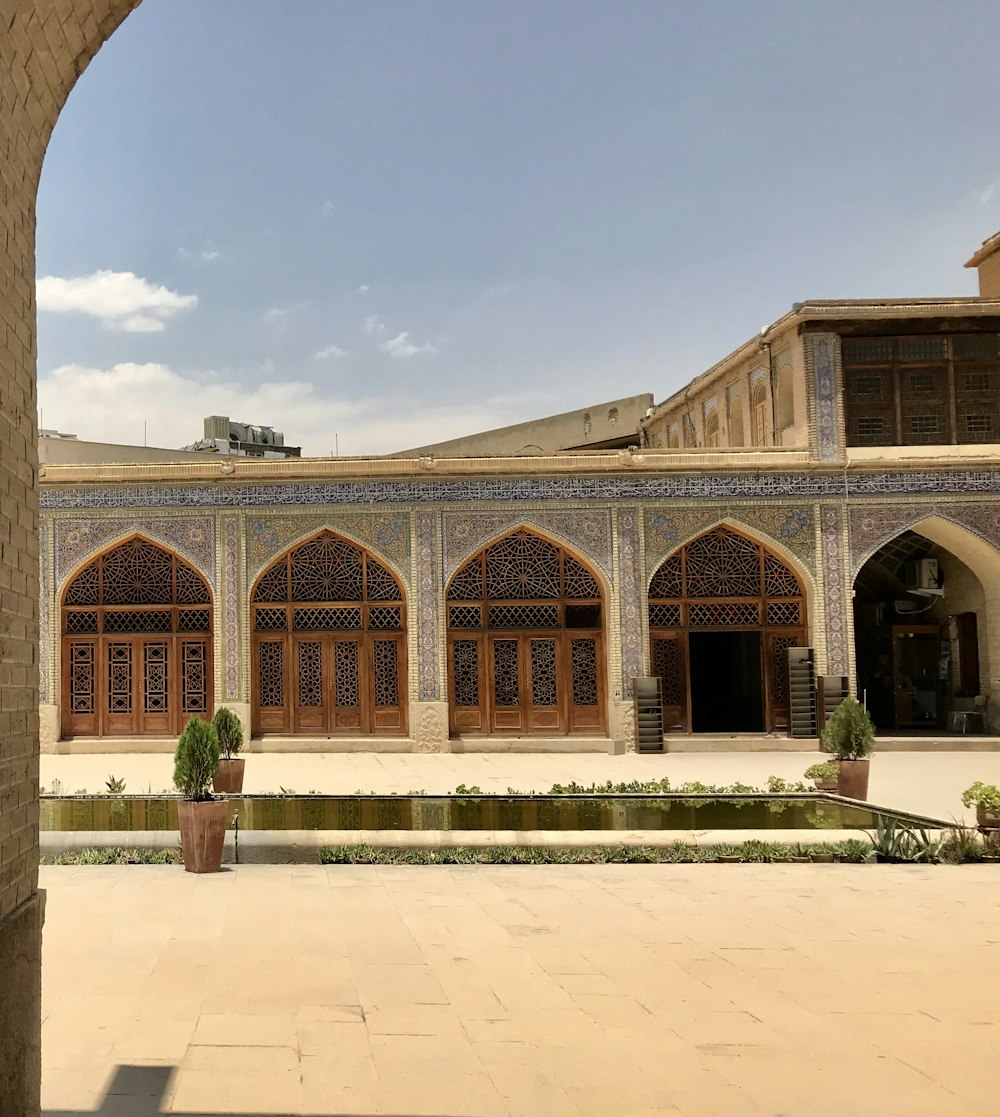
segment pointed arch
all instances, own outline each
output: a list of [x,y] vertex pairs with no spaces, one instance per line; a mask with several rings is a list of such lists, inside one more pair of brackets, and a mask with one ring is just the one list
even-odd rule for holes
[[[677,729],[772,730],[787,727],[789,712],[786,671],[787,649],[808,642],[808,581],[795,562],[746,531],[724,522],[700,531],[675,548],[654,567],[647,588],[651,673],[662,680],[665,725]],[[727,707],[718,697],[726,691],[734,722],[714,711]],[[739,712],[733,693],[738,688],[746,709]],[[760,678],[755,685],[752,663],[757,663]],[[713,691],[713,672],[719,677]],[[727,659],[731,678],[725,674]]]
[[[851,577],[854,581],[861,569],[878,550],[907,530],[922,534],[950,550],[964,561],[963,552],[967,551],[974,562],[990,568],[994,555],[1000,555],[997,534],[1000,530],[1000,511],[992,503],[987,510],[978,502],[972,505],[956,504],[929,509],[926,504],[891,506],[859,506],[851,509]],[[976,572],[981,577],[993,578],[995,573]]]
[[606,586],[598,570],[568,547],[523,524],[482,546],[451,574],[445,589],[447,615],[450,717],[452,733],[600,734],[606,730],[603,623]]
[[528,514],[516,510],[476,516],[474,520],[465,515],[450,523],[446,513],[444,546],[445,554],[442,576],[445,587],[458,570],[480,551],[518,530],[527,530],[572,553],[586,563],[601,583],[604,592],[609,593],[614,580],[613,571],[610,515],[606,512],[565,511]]
[[721,516],[708,523],[704,523],[653,554],[647,561],[647,590],[657,570],[666,560],[696,539],[713,531],[724,528],[742,535],[771,552],[790,568],[798,579],[808,600],[811,605],[815,589],[814,577],[801,558],[779,539],[737,516]]
[[275,551],[258,560],[248,570],[249,585],[253,588],[264,572],[276,563],[287,557],[290,553],[313,539],[325,534],[335,536],[364,551],[389,570],[405,592],[409,588],[410,578],[409,571],[400,566],[399,562],[371,544],[355,532],[339,524],[325,523],[320,528],[313,522]]
[[200,571],[174,551],[135,532],[92,556],[66,583],[60,596],[62,671],[62,718],[64,735],[111,735],[176,734],[189,716],[210,716],[212,705],[212,657],[213,599],[211,587]]
[[388,562],[339,532],[323,528],[290,545],[259,572],[249,594],[253,637],[253,724],[255,732],[324,735],[402,735],[407,731],[407,598],[404,580]]

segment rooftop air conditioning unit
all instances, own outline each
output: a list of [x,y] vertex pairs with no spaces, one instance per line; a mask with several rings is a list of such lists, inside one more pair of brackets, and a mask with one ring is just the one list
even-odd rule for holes
[[903,571],[903,579],[905,587],[910,593],[922,596],[943,596],[942,581],[937,560],[933,558],[923,558],[905,563]]

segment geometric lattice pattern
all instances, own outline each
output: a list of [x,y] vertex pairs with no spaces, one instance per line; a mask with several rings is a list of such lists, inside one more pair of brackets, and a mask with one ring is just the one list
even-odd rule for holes
[[597,667],[597,641],[592,638],[580,638],[571,640],[572,672],[572,698],[574,706],[597,706],[599,702],[599,687]]
[[762,545],[723,525],[696,538],[664,561],[651,578],[649,593],[649,623],[651,628],[680,628],[684,620],[681,610],[686,601],[688,627],[771,626],[798,626],[804,624],[804,597],[801,585],[794,571],[779,557]]
[[455,639],[452,646],[452,665],[454,676],[454,699],[456,707],[477,707],[480,701],[479,682],[479,641]]
[[534,639],[530,641],[531,653],[531,686],[533,707],[555,706],[557,702],[556,643],[554,639]]

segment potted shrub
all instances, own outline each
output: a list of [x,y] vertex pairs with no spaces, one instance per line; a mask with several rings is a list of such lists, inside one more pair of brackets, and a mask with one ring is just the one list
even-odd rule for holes
[[811,765],[804,773],[804,778],[813,780],[816,788],[821,791],[837,791],[839,784],[839,769],[837,763],[830,761],[826,761]]
[[868,793],[870,755],[874,747],[875,732],[873,723],[865,707],[854,698],[846,697],[834,711],[821,734],[823,745],[833,754],[838,766],[838,790],[841,795],[858,800],[866,800]]
[[977,824],[981,830],[1000,830],[1000,789],[993,785],[988,785],[976,780],[962,795],[962,802],[966,808],[976,806]]
[[245,759],[237,757],[243,746],[243,732],[240,720],[232,711],[225,707],[220,707],[213,716],[212,724],[217,734],[221,757],[218,763],[218,768],[213,778],[213,790],[218,793],[241,793],[243,787]]
[[227,801],[213,799],[210,788],[219,760],[218,736],[213,726],[196,717],[191,717],[179,739],[175,754],[174,785],[184,798],[178,804],[178,818],[185,871],[197,873],[218,872],[221,866],[229,806]]

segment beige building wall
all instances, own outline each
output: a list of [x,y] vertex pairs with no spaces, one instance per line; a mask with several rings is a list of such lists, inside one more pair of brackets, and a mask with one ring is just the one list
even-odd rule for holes
[[394,457],[406,457],[430,455],[447,458],[535,455],[580,448],[638,444],[638,426],[655,401],[651,392],[600,403],[573,411],[428,445],[400,452]]
[[39,437],[38,442],[38,458],[40,466],[72,464],[130,463],[148,463],[197,459],[209,456],[202,452],[87,441],[73,438]]
[[1000,299],[1000,231],[986,240],[981,247],[965,265],[970,268],[975,266],[978,270],[980,298]]

